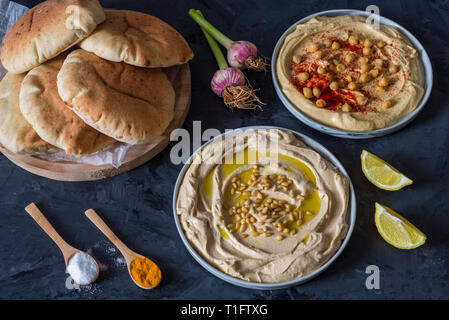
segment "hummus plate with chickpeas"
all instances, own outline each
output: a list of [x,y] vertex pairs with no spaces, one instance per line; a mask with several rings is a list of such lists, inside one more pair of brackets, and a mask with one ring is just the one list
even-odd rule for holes
[[280,90],[294,106],[311,119],[328,126],[345,131],[364,132],[385,128],[395,124],[398,120],[414,111],[422,101],[425,91],[422,85],[423,77],[419,63],[419,53],[408,38],[399,30],[390,26],[382,25],[377,29],[366,23],[367,17],[347,14],[332,17],[324,16],[315,16],[303,23],[298,24],[284,39],[275,62],[275,74]]
[[336,256],[351,232],[355,216],[355,200],[349,178],[319,152],[311,148],[297,135],[290,131],[279,128],[254,129],[250,128],[208,143],[194,154],[181,173],[175,191],[174,206],[178,229],[188,248],[193,248],[193,255],[199,254],[210,266],[235,279],[258,284],[278,284],[298,280],[318,270]]

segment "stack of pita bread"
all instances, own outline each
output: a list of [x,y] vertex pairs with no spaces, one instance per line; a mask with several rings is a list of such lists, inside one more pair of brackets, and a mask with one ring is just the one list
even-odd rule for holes
[[3,42],[1,52],[1,62],[8,72],[0,83],[0,143],[11,152],[18,154],[35,155],[50,153],[62,150],[69,154],[79,157],[94,153],[117,141],[132,144],[147,144],[163,133],[173,119],[175,99],[175,92],[162,68],[184,64],[193,58],[193,53],[184,38],[170,26],[156,17],[138,12],[108,9],[103,9],[97,0],[46,0],[28,11],[8,30]]

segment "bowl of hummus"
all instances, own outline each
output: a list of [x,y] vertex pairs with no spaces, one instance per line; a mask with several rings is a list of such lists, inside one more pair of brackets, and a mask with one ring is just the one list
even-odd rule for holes
[[328,268],[344,249],[352,233],[356,216],[356,202],[354,190],[349,177],[341,163],[322,145],[302,134],[286,129],[275,127],[247,127],[228,132],[217,137],[205,144],[195,152],[180,172],[174,191],[173,206],[175,221],[181,238],[187,249],[196,261],[207,270],[224,281],[247,288],[269,290],[285,288],[301,284],[313,278]]
[[287,109],[302,122],[319,131],[338,137],[359,139],[377,137],[391,133],[402,128],[413,120],[423,108],[430,95],[433,83],[433,72],[429,57],[422,45],[411,33],[396,23],[380,16],[378,27],[372,24],[371,13],[355,10],[332,10],[317,13],[302,19],[289,28],[278,41],[273,54],[272,74],[276,92]]

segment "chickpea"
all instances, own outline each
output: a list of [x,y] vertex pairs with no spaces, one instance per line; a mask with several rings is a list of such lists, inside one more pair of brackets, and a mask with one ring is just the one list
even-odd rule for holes
[[326,69],[322,67],[318,67],[317,69],[317,73],[320,75],[322,75],[326,73]]
[[348,75],[346,78],[345,78],[348,83],[351,82],[353,82],[353,78],[352,77]]
[[356,99],[358,104],[363,105],[364,105],[368,102],[368,98],[362,95],[360,97],[359,95]]
[[296,55],[295,54],[292,58],[293,63],[297,64],[298,63],[300,62],[300,57]]
[[335,41],[334,41],[331,46],[331,47],[333,50],[337,50],[340,49],[341,46],[339,42]]
[[350,36],[348,41],[350,41],[348,42],[352,45],[357,45],[359,42],[359,38],[356,36]]
[[364,47],[363,50],[363,55],[367,56],[368,55],[372,54],[372,48],[370,47]]
[[365,57],[360,57],[359,60],[360,64],[368,64],[369,62],[369,58]]
[[326,48],[330,48],[332,45],[332,41],[328,39],[327,38],[324,42],[324,44]]
[[319,50],[315,52],[315,58],[317,59],[321,59],[323,56],[323,52],[320,50]]
[[372,46],[372,42],[368,39],[364,39],[366,40],[363,42],[364,47],[368,47],[367,48]]
[[326,102],[322,99],[318,99],[316,102],[316,106],[319,108],[322,108],[326,106]]
[[373,69],[368,73],[374,78],[375,78],[379,76],[379,70],[375,69]]
[[345,112],[350,112],[352,111],[352,107],[347,103],[345,103],[342,107],[342,111]]
[[339,89],[339,85],[338,82],[334,81],[332,82],[331,82],[329,86],[331,90],[335,91]]
[[344,72],[346,70],[346,66],[343,64],[338,64],[336,67],[337,71],[342,72]]
[[382,71],[383,67],[381,66],[376,65],[376,67],[375,65],[373,69],[375,69],[381,71]]
[[348,89],[353,90],[357,89],[357,84],[354,82],[350,82],[348,85]]
[[397,65],[392,65],[389,69],[389,73],[392,74],[394,74],[398,72],[399,68]]
[[379,41],[377,44],[377,47],[380,48],[384,48],[386,45],[387,44],[383,41]]
[[305,87],[307,88],[303,88],[303,93],[305,97],[309,99],[313,97],[313,94],[312,89]]
[[379,86],[384,87],[388,86],[389,83],[387,78],[383,77],[379,80],[378,84]]
[[309,51],[313,53],[319,50],[319,46],[316,43],[312,42],[311,42],[309,46]]
[[364,73],[360,76],[359,81],[362,83],[366,83],[370,81],[371,79],[370,75],[368,73]]
[[383,66],[383,60],[381,59],[375,59],[373,63],[373,65],[378,66]]
[[349,54],[345,56],[345,60],[347,63],[351,63],[355,60],[355,56],[353,54]]
[[319,96],[320,98],[321,93],[321,89],[317,87],[313,88],[312,92],[314,96],[318,98]]
[[307,81],[309,78],[309,74],[307,72],[303,72],[298,74],[298,79],[302,82]]
[[370,66],[367,64],[362,64],[361,67],[361,71],[365,73],[369,71],[370,70]]
[[393,103],[389,100],[386,100],[382,102],[382,107],[386,109],[390,108],[392,104]]

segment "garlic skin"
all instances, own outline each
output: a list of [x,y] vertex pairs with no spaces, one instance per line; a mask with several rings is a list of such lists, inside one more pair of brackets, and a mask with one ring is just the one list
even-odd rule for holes
[[246,79],[242,71],[238,69],[229,67],[225,68],[216,71],[211,81],[211,88],[214,93],[220,97],[222,97],[222,93],[225,87],[229,85],[237,86],[241,86],[245,85]]
[[245,63],[250,57],[258,57],[258,51],[256,47],[253,43],[246,41],[236,41],[231,44],[228,50],[227,55],[227,59],[230,66],[240,69],[244,69],[247,67]]

